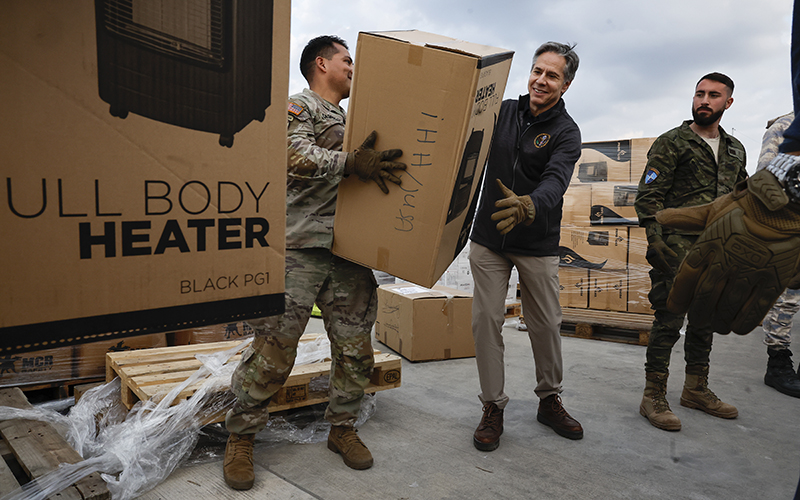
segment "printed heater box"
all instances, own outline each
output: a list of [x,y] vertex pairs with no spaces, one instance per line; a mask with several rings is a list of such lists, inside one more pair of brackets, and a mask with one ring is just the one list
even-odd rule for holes
[[390,193],[386,195],[372,182],[364,183],[353,175],[339,185],[334,232],[333,254],[425,287],[433,286],[467,242],[476,205],[480,181],[510,69],[513,52],[414,30],[359,34],[352,91],[349,104],[344,149],[352,152],[373,130],[377,131],[376,150],[395,148],[404,150],[400,160],[408,165],[407,171],[399,173],[403,185],[388,184]]
[[192,5],[121,0],[82,0],[46,3],[8,0],[0,17],[0,160],[4,182],[0,195],[0,277],[0,356],[235,321],[283,312],[285,224],[286,112],[289,66],[290,3],[256,0],[210,0]]

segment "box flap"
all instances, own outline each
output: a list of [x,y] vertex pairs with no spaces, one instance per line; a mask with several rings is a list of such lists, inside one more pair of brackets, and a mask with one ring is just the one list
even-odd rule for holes
[[513,57],[513,51],[509,51],[505,49],[473,43],[449,37],[417,30],[402,30],[400,31],[366,32],[366,34],[384,37],[407,42],[413,44],[458,53],[483,59],[489,56],[504,55],[504,59]]

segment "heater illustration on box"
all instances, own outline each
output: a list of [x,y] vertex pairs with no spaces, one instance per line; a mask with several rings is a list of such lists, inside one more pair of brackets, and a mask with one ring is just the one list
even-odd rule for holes
[[470,200],[470,194],[478,164],[479,157],[484,135],[483,130],[473,130],[466,144],[454,187],[446,220],[446,224],[449,223],[460,215],[468,205]]
[[124,119],[132,113],[162,122],[190,129],[218,134],[220,146],[232,147],[234,135],[254,120],[263,121],[271,93],[273,0],[95,0],[99,97],[110,105],[111,115]]

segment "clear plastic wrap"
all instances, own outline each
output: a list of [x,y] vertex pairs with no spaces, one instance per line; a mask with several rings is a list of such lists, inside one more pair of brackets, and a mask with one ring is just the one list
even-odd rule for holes
[[[204,424],[231,407],[234,399],[227,387],[236,364],[230,359],[252,342],[252,338],[229,350],[209,355],[196,355],[204,366],[161,398],[138,402],[129,412],[120,400],[120,379],[92,388],[72,407],[66,417],[54,409],[38,407],[26,411],[0,406],[0,419],[18,418],[45,421],[51,424],[85,460],[76,464],[63,464],[57,469],[4,496],[2,500],[44,500],[94,472],[100,472],[115,500],[133,499],[151,489],[168,477],[179,464],[188,460],[200,461],[219,458],[224,451],[224,446],[218,451],[199,450],[194,460],[190,456],[202,434],[205,438],[215,434],[228,436],[222,425],[208,426],[209,431],[202,432]],[[301,419],[296,411],[292,418],[278,417],[271,419],[268,428],[256,438],[260,442],[316,442],[326,438],[329,427],[320,410],[311,407]],[[322,335],[315,340],[298,345],[298,364],[317,362],[329,356],[330,348],[327,337]],[[374,397],[365,397],[359,426],[374,413]],[[183,389],[202,380],[198,390],[188,399],[173,404]]]

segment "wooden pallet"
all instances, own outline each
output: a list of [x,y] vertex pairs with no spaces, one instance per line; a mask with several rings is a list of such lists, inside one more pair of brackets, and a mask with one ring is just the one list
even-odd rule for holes
[[[0,449],[3,458],[0,462],[0,496],[12,492],[24,484],[58,468],[60,463],[78,463],[84,459],[46,422],[14,419],[0,422],[0,434],[2,438]],[[105,483],[98,473],[94,473],[69,486],[55,497],[64,500],[105,500],[111,497]],[[33,408],[20,388],[0,388],[0,406],[28,409]]]
[[619,342],[640,345],[647,345],[654,316],[648,314],[594,310],[590,309],[562,308],[563,317],[561,334],[565,336]]
[[[107,381],[119,376],[121,383],[121,400],[130,410],[136,402],[162,397],[193,374],[202,364],[195,358],[195,354],[209,354],[230,349],[238,345],[240,340],[212,343],[107,353],[106,361]],[[316,404],[328,401],[327,387],[323,390],[314,390],[309,386],[312,379],[330,374],[331,364],[330,359],[319,362],[295,366],[283,388],[274,395],[268,408],[272,412]],[[375,350],[375,364],[370,383],[364,392],[371,393],[401,386],[401,357]],[[201,382],[186,388],[177,398],[175,402],[189,398],[200,386]],[[313,340],[321,334],[305,334],[301,339],[301,343]],[[210,423],[224,420],[224,415],[215,415]],[[232,362],[238,362],[241,353],[232,358]]]
[[505,305],[505,318],[509,318],[514,317],[521,316],[521,303],[517,302],[507,302]]

